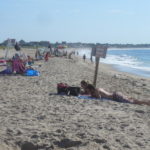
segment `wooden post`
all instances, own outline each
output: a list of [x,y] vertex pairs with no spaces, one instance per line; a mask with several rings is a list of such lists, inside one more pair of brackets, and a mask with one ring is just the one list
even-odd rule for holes
[[91,62],[93,62],[92,55],[92,51],[91,49],[91,54],[90,58]]
[[96,86],[97,77],[99,64],[100,57],[95,57],[96,62],[95,63],[95,71],[93,84],[95,88]]

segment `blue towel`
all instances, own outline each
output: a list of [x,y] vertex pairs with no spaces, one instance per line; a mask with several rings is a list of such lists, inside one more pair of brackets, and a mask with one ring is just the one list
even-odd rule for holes
[[116,101],[112,99],[107,98],[109,99],[103,98],[95,98],[85,95],[81,95],[77,97],[80,99],[84,99],[91,100],[101,100],[105,101],[106,100],[118,102],[123,103],[131,103],[131,102],[124,100],[120,101]]
[[8,73],[8,75],[12,74],[12,71],[8,69],[6,69],[2,71],[1,70],[0,74],[7,75]]
[[40,74],[40,72],[36,70],[31,69],[27,69],[25,73],[26,76],[39,76]]
[[111,100],[109,99],[101,98],[103,99],[99,98],[95,98],[90,96],[84,95],[79,95],[78,98],[81,99],[87,99],[91,100],[89,99],[98,100]]

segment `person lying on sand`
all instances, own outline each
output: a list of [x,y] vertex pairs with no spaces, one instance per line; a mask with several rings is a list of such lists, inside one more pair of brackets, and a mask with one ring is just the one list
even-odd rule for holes
[[83,80],[82,80],[80,84],[81,84],[81,89],[80,94],[84,95],[88,95],[89,94],[87,90],[87,87],[89,83]]
[[84,91],[83,93],[83,90],[81,94],[90,95],[92,97],[97,98],[101,98],[110,99],[114,101],[126,103],[138,104],[140,105],[144,104],[146,105],[150,105],[150,102],[145,101],[141,101],[134,99],[128,98],[128,97],[121,94],[122,93],[116,92],[110,93],[101,88],[97,89],[91,84],[89,84],[85,81],[83,81],[85,80],[81,81],[81,86]]

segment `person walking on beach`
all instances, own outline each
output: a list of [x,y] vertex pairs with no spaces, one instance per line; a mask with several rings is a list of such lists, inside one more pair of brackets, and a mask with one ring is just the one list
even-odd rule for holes
[[85,63],[86,56],[84,53],[83,58],[83,59]]
[[90,59],[93,64],[92,52],[91,50],[91,54]]
[[59,53],[58,48],[57,46],[54,50],[54,54],[55,56],[59,56]]
[[48,47],[50,51],[50,53],[52,56],[52,47],[50,41]]

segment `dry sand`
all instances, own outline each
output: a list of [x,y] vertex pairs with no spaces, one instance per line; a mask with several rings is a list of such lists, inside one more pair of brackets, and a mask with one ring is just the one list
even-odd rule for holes
[[[89,62],[84,62],[78,58],[71,60],[64,58],[58,58],[54,57],[49,59],[49,62],[45,63],[44,61],[36,62],[42,64],[42,66],[38,68],[42,75],[38,77],[14,76],[0,76],[0,150],[54,150],[64,150],[62,149],[72,150],[126,150],[130,149],[135,150],[150,150],[150,107],[145,105],[139,106],[139,105],[119,103],[111,101],[89,100],[84,100],[69,96],[49,95],[49,93],[57,93],[56,86],[58,82],[65,82],[71,85],[75,85],[79,86],[81,80],[85,79],[92,82],[93,80],[94,65]],[[140,99],[150,100],[150,80],[148,79],[120,72],[113,70],[109,65],[100,64],[99,74],[98,76],[97,87],[101,87],[111,92],[117,90],[131,97]],[[25,52],[32,54],[34,51],[27,51]]]

